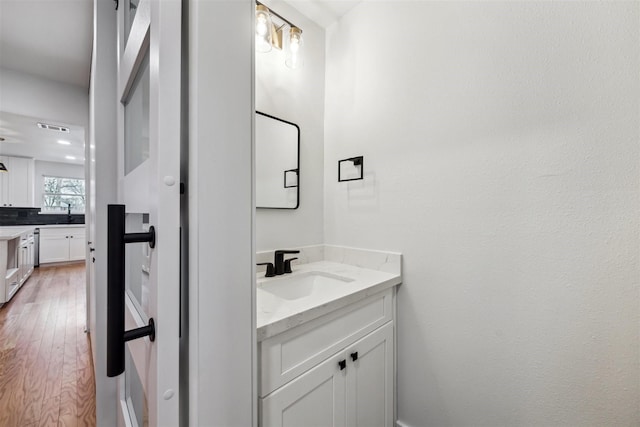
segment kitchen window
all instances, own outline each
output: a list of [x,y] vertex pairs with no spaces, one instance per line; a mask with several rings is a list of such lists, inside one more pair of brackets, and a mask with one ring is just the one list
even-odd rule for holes
[[72,213],[84,213],[85,209],[85,179],[62,177],[44,176],[43,198],[41,212],[46,213],[67,213],[69,206]]

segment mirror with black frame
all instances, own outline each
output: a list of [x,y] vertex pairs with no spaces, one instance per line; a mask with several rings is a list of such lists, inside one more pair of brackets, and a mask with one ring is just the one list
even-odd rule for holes
[[299,166],[300,128],[295,124],[261,112],[256,111],[255,122],[255,153],[256,165],[255,169],[256,189],[256,207],[263,209],[297,209],[299,205]]

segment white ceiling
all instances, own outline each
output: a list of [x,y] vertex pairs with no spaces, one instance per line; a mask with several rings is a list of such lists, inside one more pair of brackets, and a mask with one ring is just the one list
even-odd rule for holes
[[[52,80],[88,88],[89,83],[92,42],[93,0],[0,0],[0,67],[31,74]],[[81,127],[64,125],[70,128],[70,133],[66,134],[37,128],[36,123],[41,119],[0,112],[0,135],[6,139],[0,143],[0,155],[36,157],[40,160],[82,164],[84,155],[84,132]],[[331,25],[363,0],[284,0],[311,20],[326,28]],[[58,139],[70,141],[72,145],[60,145]],[[74,156],[77,160],[68,160],[65,156]]]
[[285,0],[287,3],[311,20],[315,22],[324,28],[330,26],[347,13],[364,0]]
[[[93,0],[0,0],[0,67],[34,75],[42,78],[83,87],[88,89],[89,84],[93,26]],[[40,121],[49,122],[40,118],[23,116],[0,111],[0,136],[6,139],[0,143],[0,155],[33,157],[39,160],[83,164],[84,158],[84,131],[82,127],[68,125],[64,123],[50,123],[67,126],[71,132],[65,133],[40,129],[35,124]],[[67,140],[71,145],[60,145],[57,140]],[[75,160],[67,159],[66,156],[74,156]]]
[[31,74],[56,81],[72,84],[88,88],[89,83],[92,40],[93,14],[93,0],[0,0],[0,67]]
[[[60,125],[62,123],[54,123],[36,118],[4,112],[0,112],[0,136],[6,139],[0,143],[0,155],[6,155],[24,157],[34,157],[38,160],[80,164],[84,164],[84,131],[82,127],[62,124],[69,128],[70,133],[66,133],[38,128],[37,123],[41,122]],[[69,145],[61,145],[58,140],[69,141]],[[66,156],[72,156],[76,159],[67,159]]]

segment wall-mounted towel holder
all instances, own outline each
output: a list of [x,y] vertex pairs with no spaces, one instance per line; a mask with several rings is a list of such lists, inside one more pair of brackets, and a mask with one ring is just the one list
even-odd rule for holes
[[[363,180],[363,156],[358,156],[340,160],[338,162],[338,182],[342,182],[359,180]],[[352,167],[350,171],[345,170],[345,172],[352,172],[347,174],[348,178],[343,178],[343,165],[348,168],[348,163],[352,163],[353,169]],[[353,168],[356,169],[356,173],[359,172],[359,176],[354,174]]]
[[[299,171],[296,167],[296,169],[285,170],[284,173],[284,188],[294,188],[298,187],[298,177]],[[290,184],[290,179],[288,179],[290,175],[287,174],[293,174],[295,179],[295,184]]]

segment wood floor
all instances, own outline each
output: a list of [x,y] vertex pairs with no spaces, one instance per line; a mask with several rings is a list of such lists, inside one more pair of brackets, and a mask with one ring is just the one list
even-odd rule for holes
[[95,426],[95,387],[89,337],[85,332],[85,264],[68,265],[36,268],[31,276],[11,301],[0,308],[0,427],[66,426],[83,427]]

